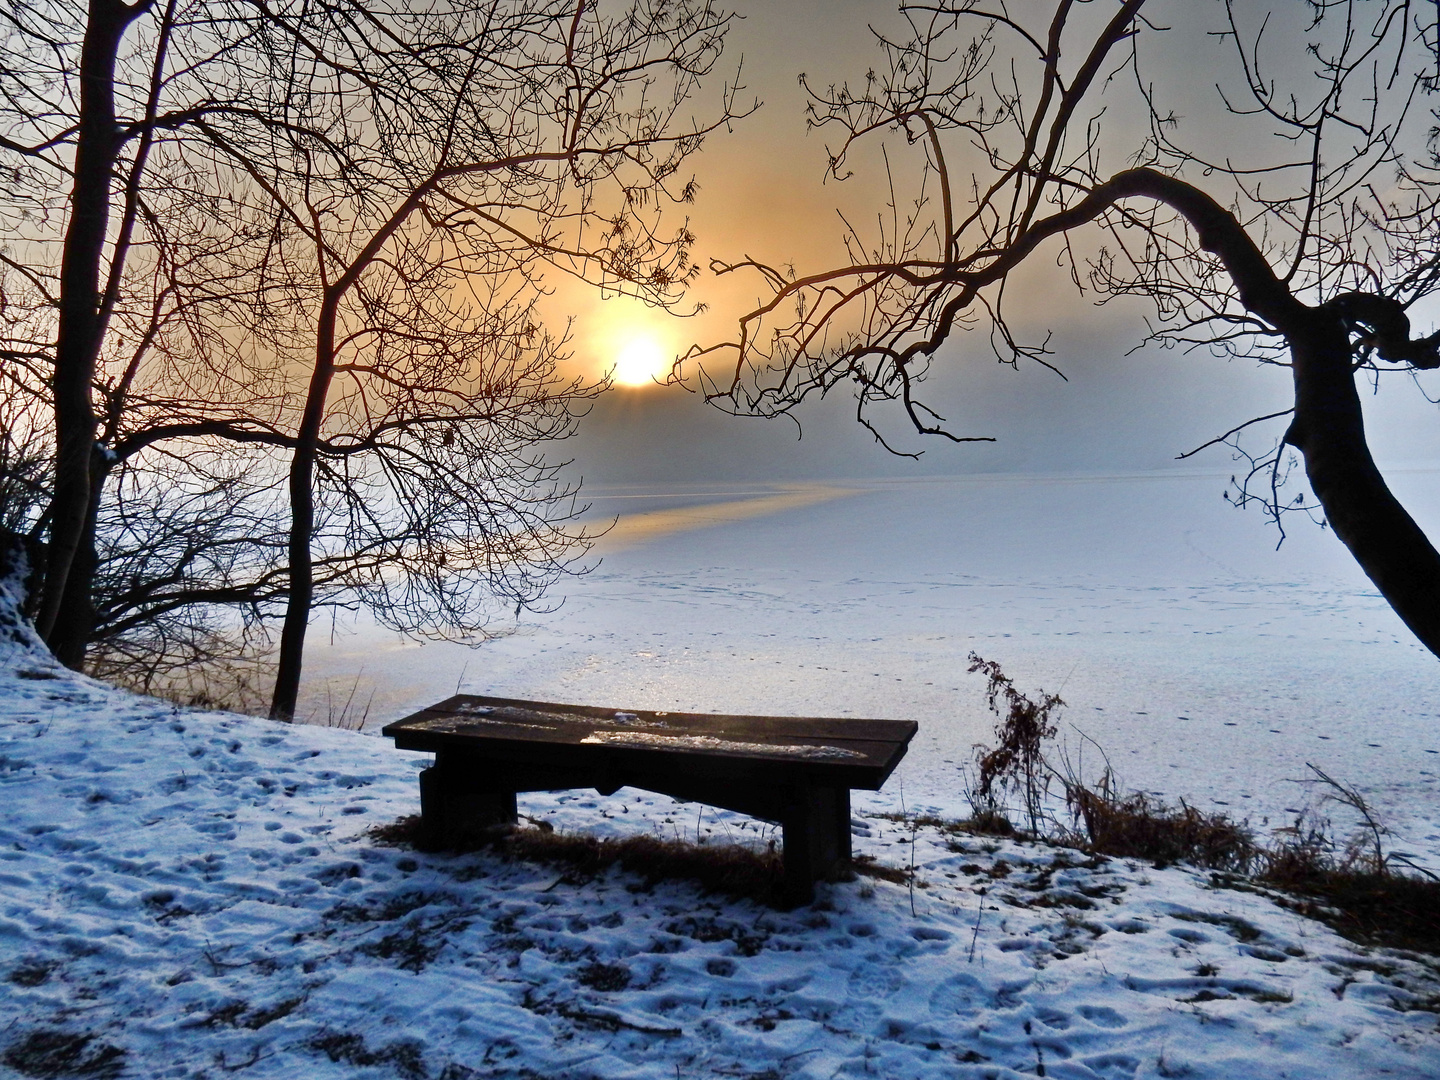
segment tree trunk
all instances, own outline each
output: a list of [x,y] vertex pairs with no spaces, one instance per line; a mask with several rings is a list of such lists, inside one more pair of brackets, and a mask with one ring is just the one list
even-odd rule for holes
[[1302,452],[1310,487],[1324,509],[1328,523],[1396,613],[1430,651],[1440,657],[1440,554],[1389,490],[1368,449],[1346,327],[1335,314],[1320,310],[1310,313],[1311,326],[1286,330],[1292,353],[1295,394],[1295,418],[1285,440]]
[[291,523],[289,539],[289,592],[283,625],[270,716],[273,720],[293,721],[301,675],[305,637],[313,594],[313,564],[310,545],[314,522],[313,477],[315,455],[313,444],[307,447],[302,439],[295,449],[289,475],[289,490],[291,506]]
[[313,596],[313,559],[311,549],[315,518],[313,480],[319,435],[333,372],[335,320],[339,294],[328,291],[318,319],[316,359],[293,455],[289,476],[291,523],[289,538],[289,592],[282,632],[270,718],[287,722],[293,721],[301,675],[305,638]]
[[71,565],[62,596],[59,612],[47,643],[55,657],[72,669],[82,670],[95,625],[96,615],[93,592],[94,580],[99,561],[96,546],[96,533],[100,503],[104,486],[110,470],[103,462],[92,462],[92,479],[89,503],[83,528],[73,551]]
[[[87,596],[92,582],[84,573],[71,580],[72,565],[90,517],[93,485],[91,472],[96,419],[90,394],[103,331],[100,309],[100,272],[108,227],[111,181],[120,143],[115,117],[114,76],[119,44],[128,25],[149,5],[143,2],[131,7],[115,0],[90,0],[80,65],[80,108],[69,219],[62,252],[58,325],[53,383],[57,452],[54,490],[49,512],[50,539],[37,628],[50,644],[74,637],[57,624],[66,592],[83,591]],[[83,660],[83,645],[78,652],[67,646],[59,659],[76,668]]]

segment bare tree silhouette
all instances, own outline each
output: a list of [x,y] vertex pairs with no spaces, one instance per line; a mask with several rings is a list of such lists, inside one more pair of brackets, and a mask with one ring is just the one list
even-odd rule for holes
[[255,629],[284,612],[274,715],[293,713],[307,620],[315,604],[370,605],[385,622],[414,634],[481,635],[497,605],[532,605],[585,547],[574,495],[541,448],[569,436],[600,386],[558,377],[566,333],[545,331],[537,307],[548,272],[673,307],[692,275],[689,231],[664,212],[696,192],[679,170],[710,129],[737,116],[727,88],[703,125],[691,119],[689,102],[717,63],[732,17],[705,0],[637,0],[626,7],[585,0],[455,0],[431,5],[345,0],[302,5],[97,0],[49,5],[12,4],[0,17],[15,56],[0,74],[4,298],[7,390],[53,447],[47,497],[24,518],[28,531],[48,537],[37,623],[59,658],[76,667],[97,644],[96,663],[151,678],[158,666],[222,652],[226,626]]
[[[308,108],[302,137],[288,136],[275,177],[256,177],[277,205],[275,259],[308,261],[292,305],[308,319],[305,342],[314,357],[290,456],[289,600],[281,640],[272,716],[292,714],[312,597],[314,552],[365,552],[402,576],[358,583],[372,607],[408,630],[433,617],[462,630],[475,629],[473,591],[459,568],[481,568],[491,591],[524,605],[537,597],[580,536],[529,512],[521,492],[546,489],[543,506],[562,500],[552,468],[496,452],[497,433],[514,445],[561,439],[572,431],[572,404],[598,388],[553,388],[555,342],[541,334],[533,304],[542,267],[670,307],[694,274],[687,227],[661,232],[664,204],[690,202],[696,189],[677,172],[708,132],[736,117],[729,94],[706,126],[687,122],[687,102],[716,64],[731,17],[709,4],[646,0],[617,14],[569,1],[403,13],[377,47],[370,24],[354,30],[321,7],[288,30],[292,50],[314,40],[301,77],[267,82],[285,92],[270,109]],[[328,486],[340,495],[335,524],[326,526],[316,492]]]
[[[851,385],[863,424],[876,403],[896,401],[915,431],[963,441],[919,395],[928,367],[981,336],[1002,362],[1053,364],[1050,339],[1026,340],[1007,315],[1034,297],[1016,279],[1048,264],[1103,302],[1139,296],[1153,305],[1147,339],[1290,367],[1294,408],[1246,422],[1216,440],[1233,444],[1259,421],[1289,423],[1271,451],[1256,453],[1238,498],[1260,501],[1277,520],[1289,509],[1321,514],[1416,637],[1440,655],[1440,555],[1387,487],[1368,450],[1356,379],[1440,367],[1440,334],[1414,336],[1407,312],[1440,287],[1440,177],[1435,126],[1435,8],[1403,1],[1312,0],[1306,5],[1058,2],[1020,6],[974,0],[904,4],[905,34],[879,38],[885,62],[857,83],[810,89],[810,123],[840,136],[831,151],[830,177],[843,181],[863,148],[879,142],[893,193],[874,237],[850,230],[846,264],[798,275],[750,260],[714,265],[717,273],[755,272],[768,286],[769,299],[740,319],[737,339],[692,351],[706,394],[724,408],[765,415],[785,414],[808,396]],[[1277,491],[1290,447],[1301,454],[1315,504],[1282,500]]]

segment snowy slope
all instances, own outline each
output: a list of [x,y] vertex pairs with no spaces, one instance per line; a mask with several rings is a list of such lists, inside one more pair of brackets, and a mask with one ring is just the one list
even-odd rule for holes
[[[1076,853],[965,838],[952,847],[940,832],[877,816],[893,798],[857,798],[856,849],[918,872],[918,889],[865,880],[822,887],[817,904],[786,914],[706,895],[680,881],[653,887],[617,871],[592,878],[483,855],[432,857],[376,844],[366,829],[416,811],[420,757],[363,734],[188,711],[121,693],[63,671],[34,647],[10,641],[0,655],[0,1055],[11,1074],[158,1077],[640,1078],[1055,1077],[1062,1079],[1440,1076],[1440,978],[1418,959],[1359,949],[1253,894],[1211,888],[1203,875],[1112,860],[1089,863]],[[607,800],[585,792],[524,798],[522,811],[566,829],[728,838],[756,836],[740,819],[625,791]]]

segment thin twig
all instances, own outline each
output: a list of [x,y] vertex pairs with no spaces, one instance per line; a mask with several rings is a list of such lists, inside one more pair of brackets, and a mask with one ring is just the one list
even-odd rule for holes
[[1292,414],[1295,410],[1291,408],[1277,412],[1254,418],[1245,422],[1189,451],[1177,455],[1176,460],[1183,460],[1197,454],[1201,451],[1212,446],[1225,443],[1228,439],[1251,425]]
[[985,907],[985,898],[988,891],[984,886],[977,891],[980,901],[972,936],[972,941],[968,952],[967,963],[973,963],[978,940],[978,936]]

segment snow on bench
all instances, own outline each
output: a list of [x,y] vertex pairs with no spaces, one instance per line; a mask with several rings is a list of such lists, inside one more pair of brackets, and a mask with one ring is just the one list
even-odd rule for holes
[[804,904],[813,899],[813,881],[834,876],[850,859],[850,790],[879,790],[904,755],[917,729],[915,722],[871,719],[744,716],[614,709],[459,694],[382,729],[400,749],[434,752],[436,764],[420,773],[422,828],[426,845],[443,849],[477,826],[517,821],[517,792],[592,788],[607,796],[626,786],[731,810],[781,825],[783,833],[784,897],[789,904]]

